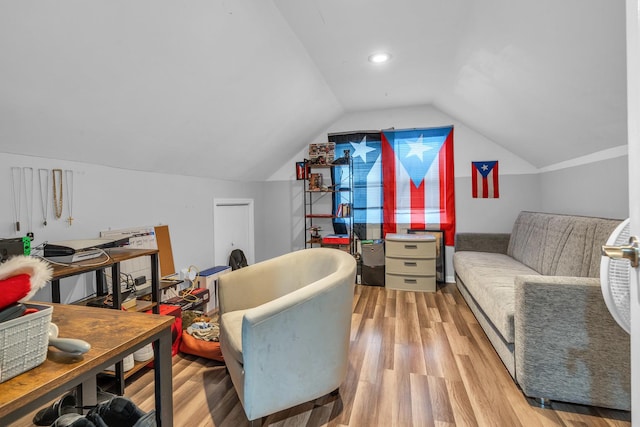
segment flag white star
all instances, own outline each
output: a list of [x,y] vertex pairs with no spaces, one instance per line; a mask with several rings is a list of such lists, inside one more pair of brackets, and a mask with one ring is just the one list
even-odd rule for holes
[[407,154],[407,158],[413,155],[419,158],[422,163],[423,159],[423,153],[432,149],[432,147],[427,146],[423,144],[423,137],[421,134],[416,142],[408,142],[410,149],[409,153]]
[[366,155],[368,152],[375,151],[375,149],[371,147],[367,147],[366,142],[366,137],[365,135],[360,143],[357,143],[351,142],[351,144],[355,150],[352,156],[354,158],[358,156],[359,156],[364,163],[366,163]]
[[482,170],[484,171],[488,170],[488,166],[487,164],[483,164],[481,167]]

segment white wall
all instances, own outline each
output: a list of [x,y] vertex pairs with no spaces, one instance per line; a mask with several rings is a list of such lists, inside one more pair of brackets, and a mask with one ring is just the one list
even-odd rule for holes
[[[0,237],[7,238],[19,236],[14,230],[11,185],[11,167],[32,167],[34,171],[33,231],[35,235],[33,246],[38,245],[45,241],[57,241],[98,237],[101,230],[165,224],[169,227],[176,270],[191,265],[203,269],[213,266],[214,255],[213,208],[213,197],[234,198],[252,198],[255,202],[255,218],[263,218],[263,183],[244,183],[126,170],[81,163],[7,154],[1,154],[0,165],[8,184],[0,186],[0,199],[6,201],[0,208]],[[54,219],[51,196],[49,194],[49,219],[46,228],[41,223],[42,215],[37,172],[38,168],[74,170],[73,215],[73,225],[69,226],[64,220],[68,216],[66,192],[62,219]],[[62,284],[62,302],[69,302],[82,298],[93,291],[93,281],[86,278],[94,275],[84,275],[79,279],[65,279]],[[255,235],[257,260],[265,259],[265,248],[264,227],[256,220]],[[27,230],[27,220],[25,202],[23,197],[21,237]],[[49,289],[37,295],[37,299],[50,301]]]
[[538,174],[515,175],[505,176],[500,173],[500,197],[496,199],[471,198],[471,177],[456,177],[456,232],[484,232],[507,233],[511,232],[515,219],[521,210],[539,211],[541,196]]
[[625,219],[629,216],[628,187],[628,156],[624,155],[616,158],[606,159],[553,171],[540,173],[541,201],[540,210],[547,212],[561,213]]

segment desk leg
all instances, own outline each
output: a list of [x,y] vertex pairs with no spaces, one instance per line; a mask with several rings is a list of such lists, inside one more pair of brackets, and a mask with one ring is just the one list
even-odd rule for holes
[[[80,407],[87,406],[95,406],[97,403],[97,382],[95,376],[84,382],[79,386],[79,390],[77,402]],[[90,410],[86,409],[86,410],[78,411],[85,414]]]
[[159,338],[154,344],[154,368],[155,390],[156,422],[158,427],[173,427],[173,407],[172,362],[171,358],[172,354],[172,341],[171,328],[167,327],[161,334]]
[[124,368],[124,364],[122,360],[115,363],[115,373],[114,371],[115,379],[115,388],[116,394],[120,396],[124,396],[125,392],[125,385]]
[[57,279],[51,281],[51,290],[52,302],[56,303],[60,303],[60,297],[61,299],[60,292],[60,281],[61,280]]

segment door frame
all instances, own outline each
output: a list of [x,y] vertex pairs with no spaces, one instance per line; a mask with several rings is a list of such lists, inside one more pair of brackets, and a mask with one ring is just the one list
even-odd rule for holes
[[219,216],[219,209],[229,206],[247,206],[249,209],[249,222],[248,226],[249,236],[249,247],[245,250],[243,250],[248,263],[251,264],[255,263],[255,247],[254,224],[254,199],[238,198],[214,198],[213,217],[214,240],[213,245],[213,255],[215,260],[217,255],[215,250],[219,243],[215,240],[217,235],[216,231],[221,224],[217,224],[216,220]]
[[[627,103],[628,151],[629,206],[630,226],[630,235],[640,236],[640,172],[636,163],[640,158],[640,21],[639,0],[626,0],[626,9]],[[631,269],[630,286],[631,355],[631,407],[632,425],[636,425],[640,416],[640,297],[638,287],[640,280],[639,274],[640,270],[637,268]]]

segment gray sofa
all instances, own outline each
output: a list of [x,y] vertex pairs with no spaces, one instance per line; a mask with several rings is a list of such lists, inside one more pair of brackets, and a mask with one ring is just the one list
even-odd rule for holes
[[509,372],[527,397],[554,400],[625,410],[630,410],[630,337],[615,322],[609,313],[602,297],[599,278],[600,248],[621,220],[530,212],[520,212],[511,234],[457,233],[453,261],[457,286]]

